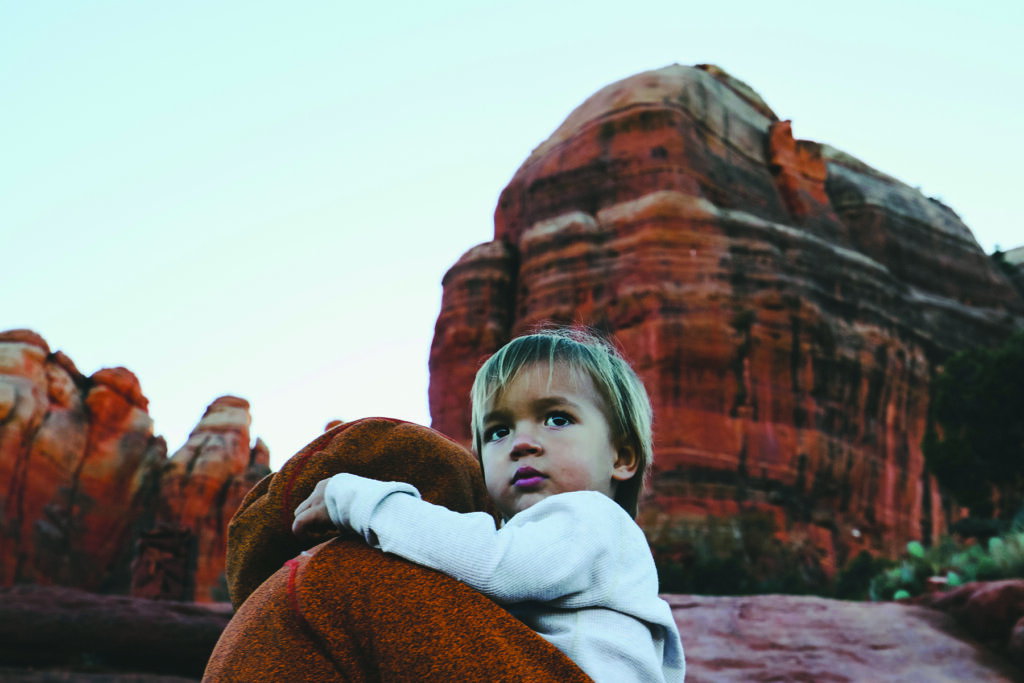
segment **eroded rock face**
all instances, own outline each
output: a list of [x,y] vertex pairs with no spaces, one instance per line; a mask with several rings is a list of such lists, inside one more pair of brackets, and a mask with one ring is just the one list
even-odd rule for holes
[[140,539],[133,577],[132,594],[139,597],[180,599],[204,602],[226,599],[224,577],[227,543],[227,525],[248,491],[269,472],[269,451],[261,439],[251,448],[249,403],[244,399],[232,396],[221,396],[210,405],[182,448],[173,454],[162,471],[155,527]]
[[137,377],[125,368],[105,368],[85,378],[63,352],[52,352],[43,337],[24,329],[0,333],[0,586],[15,584],[53,585],[161,599],[212,601],[221,596],[225,564],[227,523],[250,488],[269,472],[269,452],[261,439],[250,449],[248,402],[228,395],[213,401],[185,445],[168,460],[164,439],[156,436]]
[[444,294],[430,353],[429,402],[433,427],[469,446],[470,442],[468,393],[481,362],[508,340],[515,304],[515,279],[518,268],[518,252],[504,242],[494,241],[470,249],[446,274],[443,281]]
[[0,472],[2,511],[0,518],[0,586],[15,583],[56,584],[94,590],[127,586],[127,569],[135,522],[144,516],[147,501],[152,502],[159,470],[166,456],[166,443],[155,434],[137,378],[125,368],[103,369],[85,378],[62,352],[52,353],[43,337],[24,329],[0,333]]
[[587,100],[528,158],[502,193],[495,214],[495,240],[468,251],[445,276],[443,299],[431,351],[430,401],[434,428],[469,444],[469,388],[479,362],[509,339],[544,321],[585,324],[613,333],[645,382],[655,407],[656,469],[640,521],[653,542],[680,539],[709,515],[735,516],[741,508],[755,508],[775,518],[782,539],[819,546],[829,569],[863,548],[895,554],[907,540],[938,534],[957,510],[925,475],[920,445],[925,428],[930,378],[947,354],[970,345],[997,345],[1024,322],[1024,300],[998,272],[951,209],[827,145],[794,139],[789,121],[781,121],[750,88],[714,67],[670,67],[615,82]]

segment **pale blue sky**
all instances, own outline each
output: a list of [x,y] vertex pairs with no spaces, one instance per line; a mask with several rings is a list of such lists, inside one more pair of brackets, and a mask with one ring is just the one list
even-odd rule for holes
[[253,433],[267,440],[275,469],[333,418],[390,415],[428,424],[427,357],[441,295],[440,278],[465,250],[492,237],[495,200],[522,161],[591,93],[620,78],[673,63],[715,63],[752,86],[801,138],[827,142],[947,203],[960,214],[986,251],[1024,244],[1016,197],[1020,181],[1024,6],[1018,2],[603,2],[261,2],[9,0],[0,4],[0,233],[0,329],[28,326],[71,357],[86,375],[106,366],[125,365],[138,375],[158,432],[175,452],[213,398],[231,392],[252,402]]

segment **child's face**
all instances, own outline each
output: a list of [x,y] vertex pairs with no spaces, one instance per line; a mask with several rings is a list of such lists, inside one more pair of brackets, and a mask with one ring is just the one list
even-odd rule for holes
[[555,362],[550,382],[548,362],[536,362],[523,367],[514,380],[488,403],[485,411],[482,451],[481,456],[487,489],[500,512],[507,519],[549,496],[559,493],[592,489],[613,498],[617,482],[631,478],[636,473],[637,461],[631,448],[616,448],[611,435],[602,398],[588,374],[581,372],[573,373],[566,364]]

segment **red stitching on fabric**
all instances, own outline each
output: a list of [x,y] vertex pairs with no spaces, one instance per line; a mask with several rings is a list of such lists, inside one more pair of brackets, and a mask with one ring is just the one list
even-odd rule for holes
[[[292,493],[297,480],[307,461],[313,456],[322,452],[323,448],[303,454],[295,465],[288,480],[285,484],[283,495],[282,525],[290,529],[294,518],[294,507],[292,503]],[[411,424],[415,426],[422,426],[415,423],[397,418],[383,417],[365,417],[336,427],[330,431],[339,430],[331,436],[331,440],[340,433],[355,425],[371,420],[377,420],[386,421],[396,425],[405,424]],[[450,437],[440,432],[433,430],[437,434],[455,445],[461,445]]]
[[289,604],[294,614],[304,620],[299,609],[297,594],[295,588],[295,578],[298,570],[299,564],[298,560],[294,558],[285,562],[285,566],[289,567],[289,575],[287,583],[287,590],[289,598]]
[[[301,457],[294,467],[288,480],[285,484],[283,495],[282,524],[290,529],[294,515],[294,507],[292,504],[292,492],[299,475],[307,461],[313,456],[322,452],[323,448],[308,452]],[[374,418],[362,418],[333,428],[339,430],[334,436],[355,425]]]

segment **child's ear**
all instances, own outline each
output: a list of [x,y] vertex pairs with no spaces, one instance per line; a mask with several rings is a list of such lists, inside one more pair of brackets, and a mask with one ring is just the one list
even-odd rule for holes
[[639,459],[635,449],[631,446],[627,444],[623,444],[617,449],[617,453],[613,468],[612,479],[619,481],[624,481],[630,479],[635,475],[639,465]]

